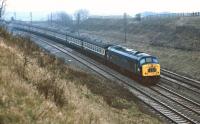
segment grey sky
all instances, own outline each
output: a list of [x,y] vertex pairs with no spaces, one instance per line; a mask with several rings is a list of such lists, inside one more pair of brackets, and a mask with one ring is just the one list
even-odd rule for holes
[[86,9],[90,11],[90,14],[95,15],[120,15],[124,13],[125,12],[131,15],[133,15],[137,13],[145,11],[162,12],[187,12],[200,11],[200,0],[8,0],[7,7],[7,11],[10,12],[19,12],[28,13],[31,11],[37,13],[43,14],[49,13],[55,11],[65,11],[69,13],[70,14],[74,13],[75,11],[82,8],[82,9]]

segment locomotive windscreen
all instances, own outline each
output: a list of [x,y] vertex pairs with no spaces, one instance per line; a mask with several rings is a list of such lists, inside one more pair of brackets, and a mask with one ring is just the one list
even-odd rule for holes
[[140,65],[142,65],[146,63],[158,63],[158,60],[156,58],[150,57],[146,57],[148,58],[144,58],[140,60]]

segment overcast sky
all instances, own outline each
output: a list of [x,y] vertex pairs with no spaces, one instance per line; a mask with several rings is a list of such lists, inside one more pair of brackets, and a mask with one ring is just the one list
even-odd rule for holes
[[71,14],[75,11],[82,8],[82,9],[86,9],[90,11],[90,14],[95,15],[117,15],[122,14],[125,12],[131,15],[133,15],[137,13],[145,11],[162,12],[187,12],[200,11],[200,0],[8,0],[7,7],[7,11],[10,12],[16,11],[17,12],[25,12],[29,13],[30,11],[35,12],[45,13],[50,12],[48,13],[55,11],[65,11]]

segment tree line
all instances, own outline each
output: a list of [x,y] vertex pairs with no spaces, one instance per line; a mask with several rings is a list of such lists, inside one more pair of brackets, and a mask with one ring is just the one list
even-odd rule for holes
[[77,10],[74,14],[75,15],[71,15],[63,11],[59,12],[50,13],[48,16],[48,21],[49,23],[53,23],[62,25],[66,26],[70,26],[74,24],[78,24],[78,25],[87,19],[88,19],[89,15],[89,11],[85,9],[79,9],[81,10]]

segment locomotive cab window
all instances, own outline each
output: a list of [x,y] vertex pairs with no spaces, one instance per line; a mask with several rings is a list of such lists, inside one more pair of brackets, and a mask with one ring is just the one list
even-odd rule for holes
[[144,58],[140,60],[140,65],[142,65],[146,63],[158,63],[158,60],[156,58],[148,57],[149,58]]
[[153,58],[153,63],[158,63],[158,60],[155,58]]
[[152,63],[152,58],[146,58],[146,63]]
[[140,61],[140,65],[144,64],[145,63],[145,59],[141,59]]

